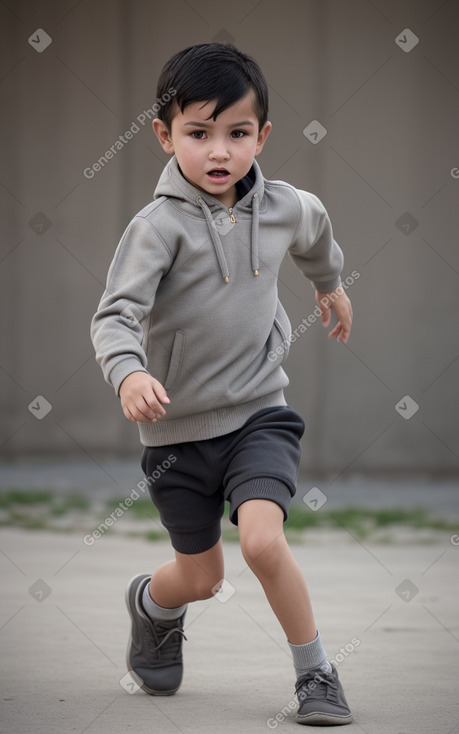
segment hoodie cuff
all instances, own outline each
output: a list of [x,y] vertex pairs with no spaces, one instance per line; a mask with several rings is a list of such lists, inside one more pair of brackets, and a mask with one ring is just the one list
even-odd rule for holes
[[113,387],[117,395],[119,396],[119,389],[123,380],[132,372],[141,371],[149,374],[148,372],[136,358],[129,358],[117,364],[110,373],[108,380]]
[[312,281],[313,287],[321,293],[326,293],[334,290],[338,288],[342,284],[340,275],[334,278],[326,281],[318,282]]

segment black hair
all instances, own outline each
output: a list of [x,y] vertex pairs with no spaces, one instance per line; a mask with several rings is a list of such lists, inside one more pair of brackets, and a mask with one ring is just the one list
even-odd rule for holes
[[161,104],[158,116],[165,124],[170,132],[175,103],[183,113],[186,106],[199,101],[216,101],[216,105],[210,117],[215,121],[218,115],[245,95],[250,90],[254,90],[255,112],[261,129],[267,120],[268,112],[268,90],[267,83],[259,66],[252,58],[241,52],[234,45],[221,43],[204,43],[189,47],[175,54],[164,66],[159,77],[157,89],[157,97]]

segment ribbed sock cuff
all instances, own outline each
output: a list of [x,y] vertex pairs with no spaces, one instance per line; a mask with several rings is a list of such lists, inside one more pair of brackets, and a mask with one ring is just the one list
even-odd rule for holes
[[177,619],[183,615],[187,607],[186,604],[176,608],[165,608],[158,605],[151,598],[149,591],[149,583],[147,583],[144,589],[142,597],[142,605],[147,615],[151,618],[157,621],[168,621]]
[[322,643],[320,632],[318,631],[315,639],[302,645],[295,645],[289,642],[288,643],[292,653],[294,666],[297,677],[303,675],[310,670],[314,668],[321,668],[329,672],[331,671],[331,666],[327,659],[327,655]]

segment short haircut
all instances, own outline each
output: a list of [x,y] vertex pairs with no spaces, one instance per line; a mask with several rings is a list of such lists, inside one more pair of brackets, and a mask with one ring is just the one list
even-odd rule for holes
[[[219,43],[204,43],[189,47],[177,53],[167,62],[162,70],[158,81],[157,96],[158,100],[169,99],[167,103],[161,105],[158,115],[170,131],[175,103],[183,113],[186,106],[201,101],[216,101],[216,106],[209,117],[215,121],[218,115],[245,95],[249,90],[253,90],[255,103],[255,112],[261,129],[268,119],[268,86],[263,74],[257,63],[252,58],[241,52],[234,45]],[[176,93],[170,97],[171,88]]]

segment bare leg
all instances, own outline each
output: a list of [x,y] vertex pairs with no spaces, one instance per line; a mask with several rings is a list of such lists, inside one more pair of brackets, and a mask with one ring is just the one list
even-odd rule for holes
[[283,511],[276,503],[269,500],[257,499],[244,502],[238,509],[238,525],[242,552],[245,560],[262,585],[271,606],[287,636],[289,643],[300,645],[311,641],[316,637],[317,631],[307,587],[301,571],[289,548],[283,530]]
[[168,608],[174,608],[190,602],[213,596],[212,588],[222,580],[224,575],[224,568],[222,546],[221,539],[212,548],[202,553],[188,555],[175,551],[176,559],[160,566],[152,576],[149,589],[151,598],[160,606]]

